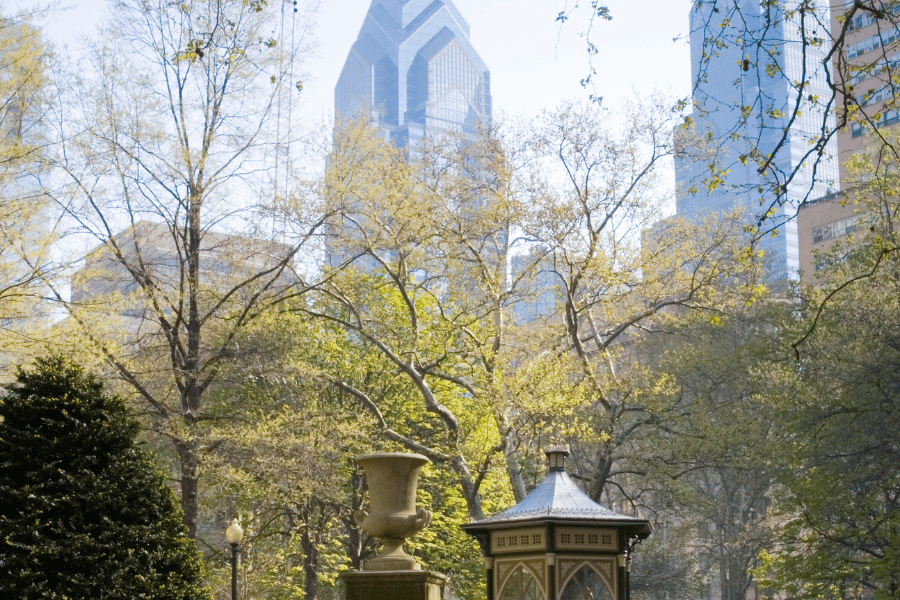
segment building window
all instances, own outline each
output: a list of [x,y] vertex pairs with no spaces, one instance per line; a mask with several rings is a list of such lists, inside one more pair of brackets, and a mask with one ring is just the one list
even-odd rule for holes
[[889,57],[880,59],[873,63],[855,64],[849,66],[851,73],[856,73],[848,81],[849,86],[855,86],[867,79],[875,77],[881,74],[886,68],[893,69],[900,67],[900,53],[895,53]]
[[895,100],[896,96],[894,86],[891,84],[886,84],[877,89],[873,89],[857,98],[857,102],[862,106],[870,105],[882,102]]
[[849,234],[855,231],[859,228],[859,217],[851,217],[842,220],[817,227],[813,229],[813,243],[818,243]]
[[847,53],[849,59],[853,59],[857,57],[872,51],[882,46],[886,46],[900,39],[900,28],[895,28],[880,32],[877,34],[859,42],[849,47]]
[[[861,29],[878,22],[878,18],[874,15],[868,12],[864,12],[854,17],[850,22],[847,29],[850,31]],[[900,12],[900,5],[894,4],[889,7],[881,7],[893,14]]]

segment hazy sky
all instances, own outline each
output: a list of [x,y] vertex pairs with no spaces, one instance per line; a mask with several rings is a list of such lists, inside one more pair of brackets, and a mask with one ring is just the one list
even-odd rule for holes
[[[579,0],[583,6],[561,30],[555,16],[568,5],[575,6],[576,0],[453,0],[470,25],[472,42],[490,69],[495,113],[531,117],[566,100],[588,98],[578,82],[589,72],[584,41],[579,37],[591,1]],[[634,91],[645,95],[657,89],[677,97],[690,94],[690,69],[687,43],[689,0],[607,0],[614,20],[598,22],[593,36],[600,52],[595,58],[597,91],[612,107],[632,97]],[[333,89],[350,47],[355,40],[371,0],[322,0],[317,19],[318,56],[308,61],[301,108],[306,120],[313,122],[331,119],[333,108]],[[79,36],[90,35],[105,11],[105,0],[62,0],[62,5],[71,7],[49,21],[46,30],[48,37],[58,43],[68,44],[72,52],[77,52]],[[31,0],[20,0],[18,4],[27,6]]]

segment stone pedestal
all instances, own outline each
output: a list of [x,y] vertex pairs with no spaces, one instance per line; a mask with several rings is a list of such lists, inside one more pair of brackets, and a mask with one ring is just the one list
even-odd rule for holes
[[345,593],[344,600],[442,600],[446,577],[438,573],[418,570],[406,571],[372,571],[344,572],[339,577],[345,586]]

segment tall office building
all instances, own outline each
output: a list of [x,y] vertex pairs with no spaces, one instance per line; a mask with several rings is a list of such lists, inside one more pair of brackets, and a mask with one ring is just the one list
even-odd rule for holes
[[[749,224],[755,224],[776,202],[778,188],[785,190],[777,213],[766,218],[763,228],[777,227],[775,236],[762,235],[758,247],[764,251],[769,280],[795,279],[800,268],[796,214],[797,206],[805,200],[824,196],[838,186],[837,147],[831,140],[820,157],[815,148],[824,128],[833,128],[833,119],[825,109],[831,93],[826,83],[825,55],[828,43],[815,43],[817,35],[823,42],[829,37],[824,25],[816,32],[814,23],[828,24],[828,7],[821,2],[801,0],[774,3],[755,0],[723,0],[695,4],[690,17],[690,33],[695,133],[712,141],[716,168],[726,172],[720,185],[712,176],[709,157],[701,161],[683,157],[676,161],[677,214],[695,223],[711,213],[721,214],[742,208]],[[758,173],[759,161],[774,152],[775,157],[764,173]],[[801,24],[805,29],[807,44],[802,41]]]
[[359,34],[347,58],[335,89],[335,113],[340,118],[352,119],[362,114],[371,115],[372,119],[398,147],[414,147],[423,136],[448,131],[474,133],[478,125],[490,125],[492,110],[489,70],[470,42],[470,27],[451,0],[372,0]]
[[[801,267],[805,282],[816,283],[820,272],[830,264],[827,256],[815,254],[827,251],[836,243],[848,244],[848,236],[877,222],[864,199],[854,194],[855,178],[847,171],[847,165],[856,153],[874,151],[884,146],[881,137],[863,125],[867,122],[877,127],[879,134],[883,134],[890,128],[900,128],[900,89],[892,79],[896,77],[900,63],[900,5],[890,2],[883,4],[884,11],[881,15],[857,8],[852,0],[830,0],[832,39],[843,39],[843,46],[832,55],[834,79],[838,85],[837,107],[856,104],[856,110],[847,126],[838,131],[837,138],[840,173],[840,192],[803,205],[798,215]],[[845,98],[841,92],[855,94],[855,98]]]

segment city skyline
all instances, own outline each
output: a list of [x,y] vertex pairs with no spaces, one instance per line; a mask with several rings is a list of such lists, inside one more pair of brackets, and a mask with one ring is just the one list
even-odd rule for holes
[[[581,87],[580,80],[588,73],[588,59],[584,41],[579,35],[586,8],[561,29],[556,17],[566,3],[541,0],[453,0],[473,29],[472,41],[493,72],[492,87],[496,118],[503,114],[528,118],[572,98],[587,99],[590,92]],[[640,4],[617,0],[610,4],[614,20],[597,25],[601,37],[595,41],[604,59],[595,63],[597,91],[611,108],[621,107],[636,93],[646,96],[656,90],[677,97],[686,97],[690,92],[687,34],[690,0],[650,0]],[[334,88],[349,49],[355,40],[371,0],[332,0],[323,3],[309,30],[319,41],[315,54],[305,61],[304,88],[299,100],[302,110],[297,116],[310,126],[329,122],[333,116]],[[72,0],[65,5],[70,8],[47,16],[45,30],[52,41],[70,46],[68,54],[78,56],[78,38],[92,34],[104,18],[106,0]]]

